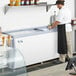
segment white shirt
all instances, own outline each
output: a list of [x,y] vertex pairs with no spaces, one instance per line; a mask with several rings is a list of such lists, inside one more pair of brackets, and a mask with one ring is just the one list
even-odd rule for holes
[[70,10],[66,7],[65,6],[60,9],[58,14],[56,18],[56,21],[59,21],[61,25],[62,24],[66,24],[66,31],[68,32],[72,31],[72,27],[71,24],[68,23],[71,23],[71,14]]

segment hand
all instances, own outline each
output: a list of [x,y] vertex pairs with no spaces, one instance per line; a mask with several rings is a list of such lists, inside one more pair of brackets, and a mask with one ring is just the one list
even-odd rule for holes
[[49,24],[48,29],[52,29],[52,28]]

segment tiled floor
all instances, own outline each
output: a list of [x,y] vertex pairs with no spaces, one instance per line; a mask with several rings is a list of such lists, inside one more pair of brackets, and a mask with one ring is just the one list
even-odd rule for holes
[[65,71],[65,66],[66,68],[67,63],[62,63],[64,64],[60,64],[53,66],[52,66],[42,69],[30,72],[28,72],[28,76],[69,76],[69,72],[71,71]]
[[45,62],[37,64],[27,67],[27,71],[29,72],[41,69],[53,66],[54,66],[62,63],[59,62],[59,59],[55,59],[53,60],[52,60]]
[[[76,72],[74,71],[74,69],[66,71],[65,69],[67,65],[68,62],[65,63],[60,63],[58,62],[59,59],[56,59],[52,61],[45,62],[44,64],[39,64],[39,65],[36,65],[30,68],[27,68],[27,71],[28,71],[28,76],[73,76],[73,75],[70,75],[69,73],[75,73],[76,74]],[[74,76],[76,76],[75,74]],[[76,55],[73,55],[76,56]]]
[[[67,71],[65,70],[67,63],[56,64],[58,65],[50,66],[51,65],[47,66],[48,67],[42,68],[42,67],[38,68],[38,65],[36,70],[33,70],[29,72],[25,72],[23,73],[24,70],[18,70],[13,72],[13,74],[11,74],[11,76],[71,76],[69,74],[71,71]],[[9,73],[7,73],[7,75],[2,75],[0,74],[0,76],[10,76],[10,75],[8,75]],[[48,65],[47,63],[46,65]],[[21,72],[22,72],[22,75]],[[18,75],[17,75],[18,72]],[[36,67],[35,67],[36,68]],[[15,72],[16,72],[16,73]],[[14,75],[13,74],[14,74]]]

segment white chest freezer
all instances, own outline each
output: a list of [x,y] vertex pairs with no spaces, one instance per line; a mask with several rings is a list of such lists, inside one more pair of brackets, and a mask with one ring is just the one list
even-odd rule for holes
[[[58,57],[59,56],[57,52],[57,32],[56,28],[51,30],[47,29],[47,27],[41,27],[37,28],[27,29],[18,30],[7,32],[9,34],[12,36],[13,36],[14,40],[14,48],[16,48],[16,50],[19,50],[23,56],[24,60],[26,64],[26,66],[42,62],[50,60]],[[17,61],[15,64],[16,66]]]

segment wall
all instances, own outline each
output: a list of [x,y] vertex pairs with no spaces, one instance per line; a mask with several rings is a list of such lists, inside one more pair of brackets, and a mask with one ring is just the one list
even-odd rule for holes
[[72,16],[72,18],[75,18],[75,0],[72,0],[68,1],[70,0],[65,0],[66,2],[66,6],[69,6],[67,7],[71,10]]
[[[76,0],[75,1],[74,6],[75,4],[74,8],[75,7],[76,10],[76,5]],[[76,16],[76,11],[75,9],[75,18]]]
[[[49,10],[52,10],[47,13],[45,8],[47,7],[43,6],[45,7],[33,7],[35,8],[31,7],[25,8],[27,7],[21,8],[9,8],[7,13],[6,14],[5,16],[4,13],[4,8],[9,2],[9,0],[1,0],[0,3],[0,26],[2,27],[3,31],[7,31],[7,28],[9,30],[20,29],[34,27],[42,26],[50,24],[49,23],[50,15],[52,15],[54,11],[55,9],[56,11],[56,7],[53,7]],[[72,0],[68,1],[70,0],[66,0],[66,4],[68,4],[68,6],[71,10],[72,14],[73,19],[74,17],[74,0]],[[53,4],[56,0],[53,1],[54,0],[46,0],[49,2],[48,3],[52,3],[53,2]],[[50,1],[52,2],[50,2],[48,1]]]

